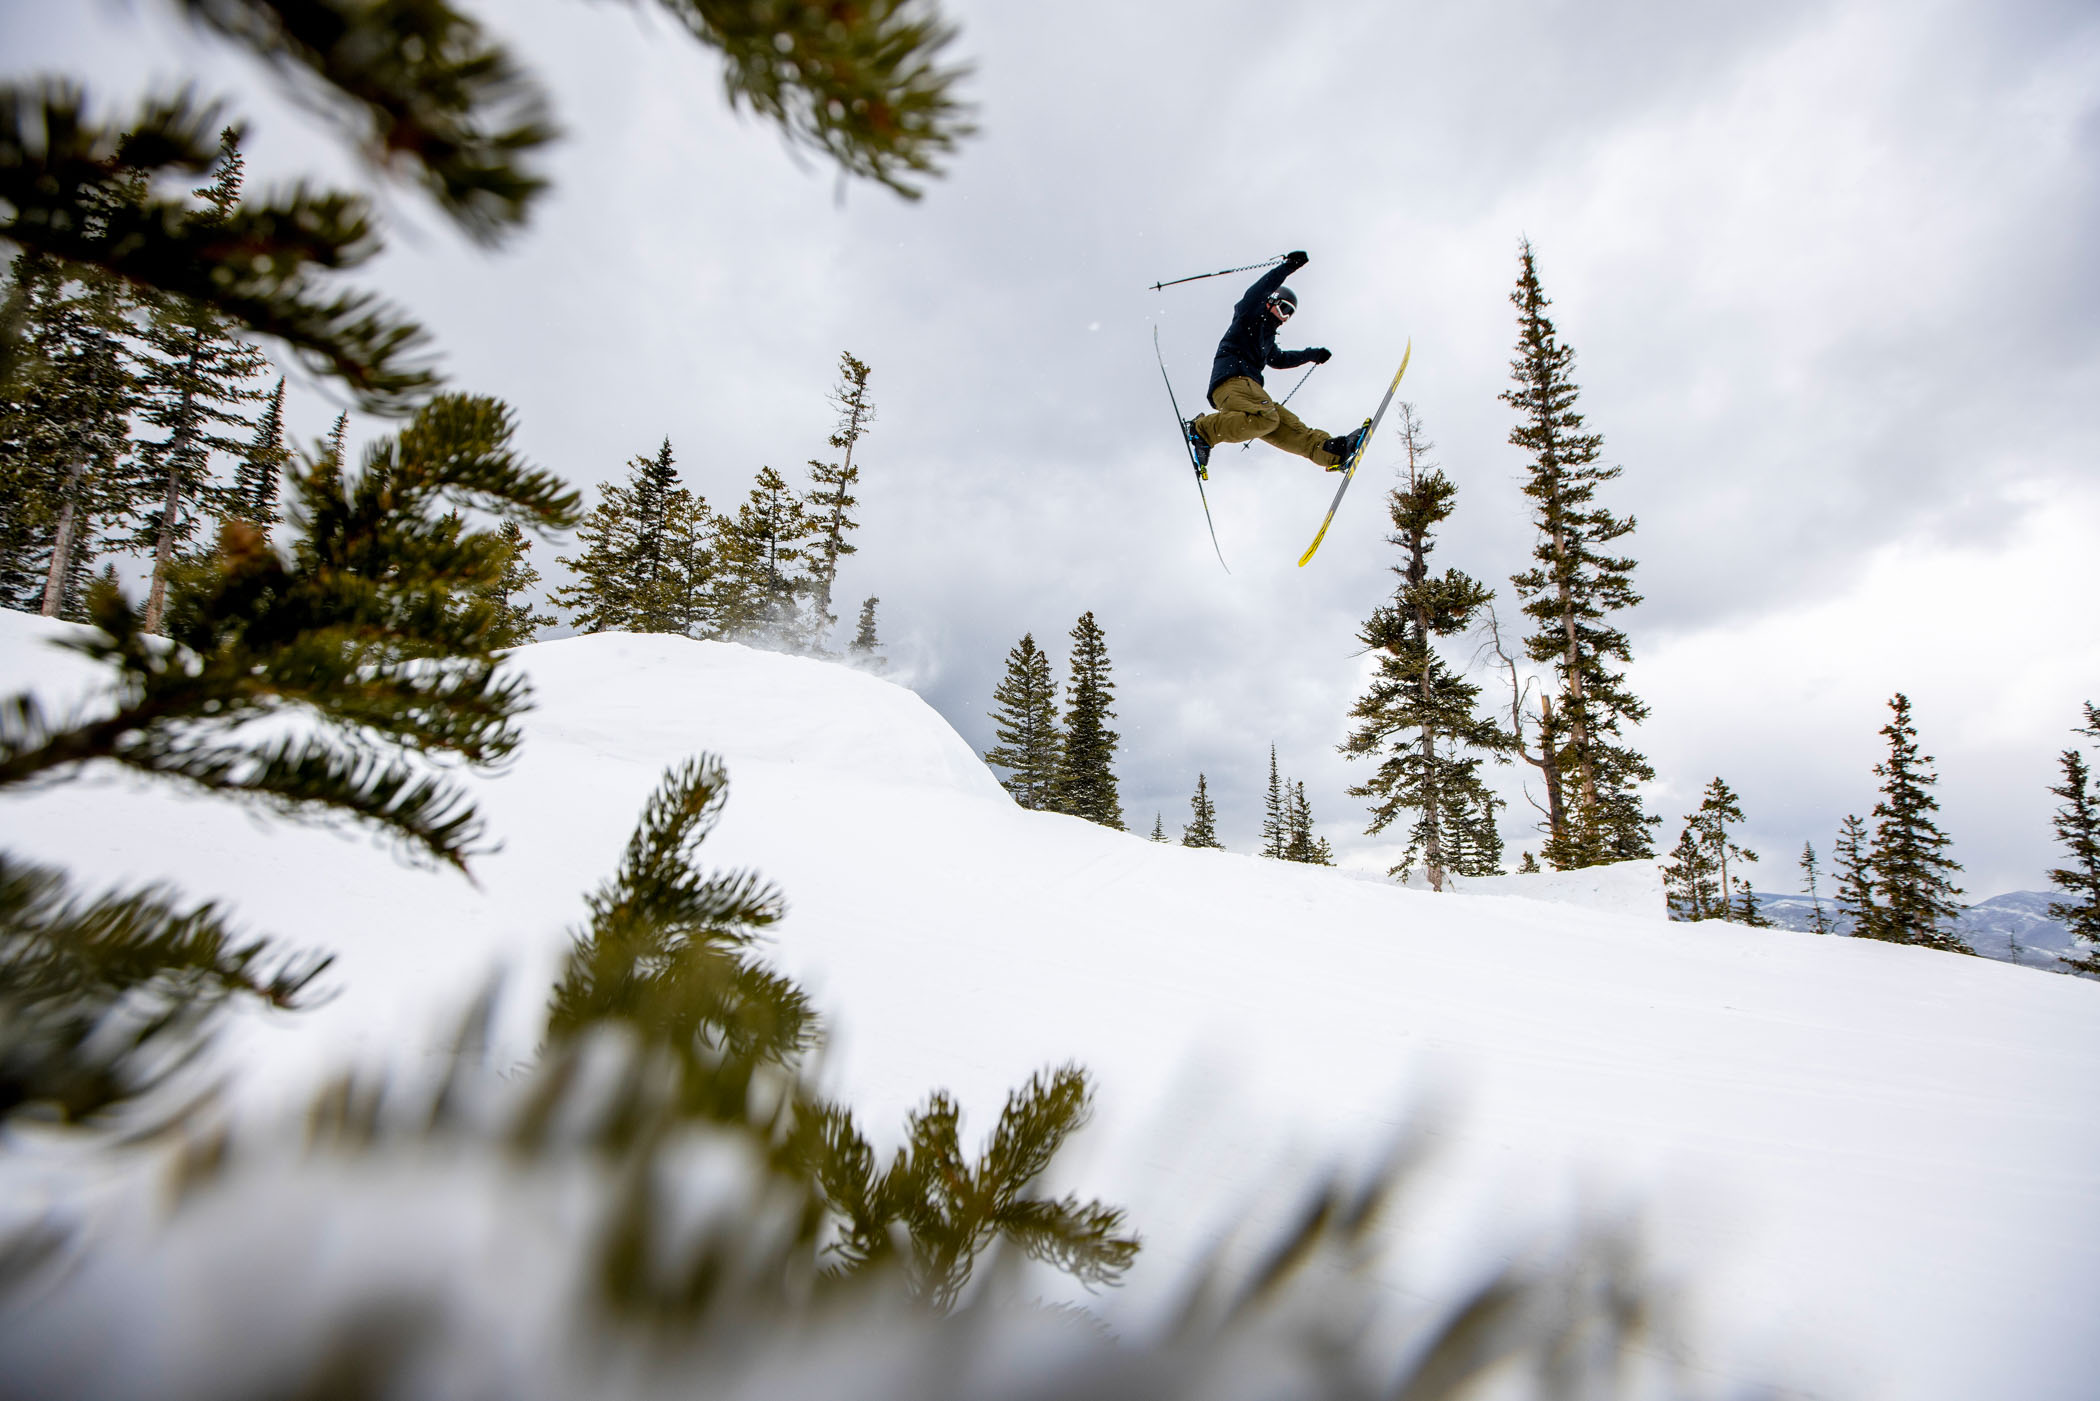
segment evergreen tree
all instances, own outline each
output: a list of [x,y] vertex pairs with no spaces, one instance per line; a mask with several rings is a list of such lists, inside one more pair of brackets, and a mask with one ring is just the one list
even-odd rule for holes
[[858,551],[844,536],[859,526],[848,513],[858,503],[850,493],[860,474],[852,459],[856,446],[874,420],[875,411],[867,390],[870,368],[849,353],[840,354],[840,382],[830,399],[839,416],[837,431],[829,439],[831,447],[844,453],[842,463],[811,462],[813,485],[804,509],[816,529],[811,550],[811,638],[819,649],[838,620],[831,612],[833,590],[840,558]]
[[1706,787],[1700,807],[1691,814],[1663,872],[1674,918],[1689,920],[1730,919],[1747,924],[1765,926],[1746,875],[1731,874],[1730,861],[1738,868],[1757,861],[1757,854],[1738,845],[1729,834],[1730,826],[1744,821],[1739,799],[1721,777],[1716,777]]
[[115,278],[99,269],[75,269],[33,252],[23,252],[12,264],[8,299],[19,335],[15,371],[0,382],[0,604],[52,616],[77,614],[99,529],[131,506],[121,466],[129,440],[129,416],[138,404],[129,348],[128,300]]
[[1449,870],[1463,876],[1493,876],[1501,873],[1504,851],[1497,814],[1506,804],[1484,785],[1475,785],[1458,811],[1456,824],[1448,833],[1447,855]]
[[1009,653],[1005,674],[994,694],[996,710],[991,712],[997,744],[983,756],[988,764],[1009,770],[1000,780],[1021,807],[1034,810],[1054,810],[1062,740],[1056,720],[1056,687],[1047,655],[1037,648],[1031,634],[1026,634]]
[[805,569],[813,527],[802,502],[771,467],[762,467],[746,500],[734,517],[719,518],[715,532],[718,575],[715,588],[715,609],[720,635],[731,639],[793,643],[801,640],[800,602],[810,588],[810,578]]
[[1799,861],[1804,876],[1806,893],[1810,896],[1812,904],[1813,932],[1820,935],[1826,935],[1832,932],[1821,906],[1818,888],[1818,860],[1812,843],[1805,842]]
[[[142,421],[165,435],[141,446],[139,490],[155,502],[144,514],[134,545],[152,556],[152,570],[144,616],[148,632],[161,630],[170,570],[191,551],[191,544],[206,518],[241,517],[239,493],[214,479],[212,454],[242,455],[248,445],[231,433],[255,431],[241,407],[268,397],[251,385],[269,366],[261,352],[236,337],[230,323],[210,303],[175,294],[152,299],[141,335],[144,349],[139,376]],[[189,215],[201,239],[222,235],[238,210],[244,163],[232,128],[221,135],[221,155],[212,183],[193,192],[205,206]]]
[[1559,341],[1537,273],[1533,249],[1527,240],[1520,247],[1520,276],[1511,300],[1518,309],[1520,335],[1511,373],[1516,386],[1500,395],[1519,415],[1509,441],[1532,458],[1526,485],[1538,534],[1533,568],[1511,577],[1535,630],[1523,642],[1529,659],[1552,666],[1558,691],[1540,702],[1538,755],[1524,755],[1540,772],[1547,796],[1546,858],[1557,870],[1651,856],[1656,818],[1644,813],[1634,786],[1654,777],[1650,762],[1623,742],[1623,727],[1640,723],[1648,709],[1627,687],[1622,667],[1631,661],[1630,639],[1607,619],[1641,601],[1632,584],[1633,558],[1606,553],[1606,547],[1634,532],[1634,518],[1617,516],[1596,501],[1597,488],[1619,476],[1621,468],[1596,466],[1603,438],[1584,431],[1573,374],[1574,351]]
[[1264,802],[1264,816],[1261,831],[1261,843],[1258,854],[1269,859],[1283,859],[1288,845],[1288,812],[1285,786],[1280,777],[1275,746],[1271,744],[1269,770]]
[[1163,826],[1163,812],[1156,812],[1154,828],[1150,835],[1149,840],[1163,844],[1167,841]]
[[1873,875],[1869,850],[1869,834],[1864,820],[1855,814],[1848,814],[1842,821],[1834,848],[1836,883],[1834,898],[1840,920],[1846,925],[1844,932],[1854,937],[1875,937],[1878,914],[1873,892]]
[[1303,781],[1290,784],[1286,802],[1286,837],[1283,859],[1300,863],[1332,866],[1334,862],[1330,842],[1314,835],[1314,820],[1306,796]]
[[852,652],[872,657],[879,645],[876,616],[879,598],[871,596],[862,603],[855,637],[849,647]]
[[709,517],[707,502],[681,486],[671,445],[666,438],[655,456],[630,459],[626,484],[599,483],[600,501],[576,532],[582,551],[556,561],[570,568],[576,582],[554,593],[551,602],[576,614],[577,627],[586,633],[611,630],[706,635],[708,628],[707,592],[714,560],[703,544]]
[[1205,775],[1199,772],[1198,782],[1191,800],[1192,819],[1183,829],[1182,846],[1198,848],[1224,849],[1216,834],[1216,815],[1213,803],[1207,792],[1207,781]]
[[1739,846],[1729,835],[1729,826],[1745,821],[1738,797],[1718,775],[1707,786],[1699,812],[1707,842],[1716,862],[1722,900],[1721,918],[1733,918],[1748,925],[1760,923],[1747,874],[1730,874],[1730,860],[1736,860],[1738,873],[1742,866],[1758,862],[1758,853]]
[[1689,817],[1663,868],[1663,876],[1668,907],[1671,917],[1683,921],[1700,921],[1718,916],[1722,907],[1717,865],[1696,813]]
[[1519,874],[1534,874],[1541,873],[1541,868],[1537,860],[1531,851],[1527,850],[1521,854]]
[[497,612],[499,641],[494,644],[502,649],[532,642],[541,629],[556,625],[558,618],[534,613],[532,593],[541,576],[529,561],[531,541],[517,522],[506,520],[499,528],[497,536],[503,555],[502,573],[485,592]]
[[291,456],[284,439],[284,405],[286,382],[281,376],[237,469],[231,516],[256,526],[267,539],[276,521],[279,486],[282,473]]
[[1909,699],[1899,691],[1889,703],[1894,717],[1880,732],[1889,738],[1888,760],[1875,766],[1874,773],[1883,779],[1882,798],[1872,811],[1876,822],[1869,859],[1877,915],[1866,932],[1872,937],[1956,952],[1970,952],[1949,926],[1963,912],[1950,876],[1962,868],[1943,853],[1950,843],[1931,818],[1939,806],[1928,790],[1936,783],[1931,756],[1919,754]]
[[[170,645],[148,635],[142,613],[112,585],[91,590],[91,628],[66,645],[114,673],[110,709],[87,718],[47,716],[29,694],[0,705],[0,793],[63,779],[97,763],[319,822],[356,822],[392,838],[410,856],[463,868],[484,845],[484,829],[468,795],[427,766],[434,759],[486,771],[514,751],[528,688],[494,656],[495,613],[476,597],[499,567],[494,536],[462,530],[437,508],[447,500],[551,530],[574,520],[574,496],[511,452],[509,413],[496,401],[442,396],[371,457],[352,490],[317,469],[293,477],[299,537],[288,561],[242,521],[223,524],[217,552],[170,577],[165,616]],[[82,899],[69,893],[61,874],[0,861],[0,1116],[47,1104],[73,1120],[133,1098],[161,1080],[219,1004],[235,996],[294,1006],[322,963],[234,935],[211,907],[183,910],[165,890]]]
[[[2100,974],[2100,794],[2091,785],[2091,770],[2083,754],[2074,747],[2060,754],[2064,782],[2048,790],[2065,802],[2052,816],[2052,825],[2069,858],[2068,866],[2048,871],[2049,881],[2070,898],[2049,905],[2049,917],[2062,922],[2087,950],[2081,955],[2063,960],[2083,972]],[[2084,703],[2085,725],[2076,729],[2076,733],[2100,740],[2100,709],[2090,702]]]
[[[1415,813],[1405,854],[1389,873],[1403,878],[1419,859],[1432,889],[1442,891],[1446,870],[1488,875],[1500,867],[1499,836],[1494,843],[1494,868],[1482,870],[1477,813],[1494,805],[1479,774],[1482,753],[1499,755],[1508,741],[1493,721],[1475,714],[1480,688],[1450,667],[1436,650],[1435,641],[1462,632],[1493,595],[1456,568],[1434,577],[1427,566],[1436,526],[1451,515],[1457,487],[1428,458],[1429,443],[1410,403],[1400,403],[1400,435],[1406,453],[1405,480],[1389,494],[1389,510],[1402,560],[1392,568],[1402,581],[1391,602],[1374,610],[1358,637],[1377,657],[1377,670],[1349,714],[1358,724],[1340,750],[1351,758],[1383,758],[1375,775],[1349,794],[1376,799],[1367,833],[1380,833],[1404,811]],[[1453,859],[1464,851],[1474,858],[1463,866]]]
[[1081,616],[1073,629],[1062,743],[1054,796],[1056,809],[1121,831],[1123,824],[1114,765],[1120,735],[1107,726],[1115,714],[1111,704],[1114,690],[1105,636],[1090,610]]

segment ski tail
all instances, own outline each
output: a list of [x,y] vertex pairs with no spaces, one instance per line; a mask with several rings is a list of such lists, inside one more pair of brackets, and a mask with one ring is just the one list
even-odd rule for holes
[[1366,420],[1361,440],[1353,453],[1317,534],[1298,562],[1299,567],[1304,567],[1318,550],[1334,518],[1341,500],[1366,453],[1378,425],[1384,415],[1411,360],[1411,338],[1405,349],[1401,363],[1374,415]]
[[1204,475],[1187,440],[1186,422],[1179,413],[1178,400],[1174,393],[1160,345],[1158,327],[1154,326],[1155,351],[1175,416],[1184,451],[1192,467],[1209,534],[1221,566],[1230,575],[1230,570],[1223,558],[1222,550],[1218,543],[1204,488]]

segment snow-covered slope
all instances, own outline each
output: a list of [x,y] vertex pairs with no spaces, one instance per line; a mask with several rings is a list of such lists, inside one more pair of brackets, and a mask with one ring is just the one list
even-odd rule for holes
[[[2100,1280],[2100,986],[1981,960],[1497,894],[1435,895],[1232,853],[1184,849],[1013,806],[961,739],[910,691],[840,666],[673,638],[612,635],[541,644],[518,653],[540,700],[510,772],[470,783],[504,849],[476,865],[479,883],[410,868],[358,838],[265,823],[222,804],[99,778],[0,803],[0,845],[103,879],[162,877],[231,902],[253,926],[336,952],[336,999],[309,1014],[243,1020],[221,1045],[257,1102],[292,1094],[327,1067],[437,1055],[460,1003],[498,963],[510,970],[504,1046],[521,1059],[583,892],[611,870],[640,805],[668,764],[707,749],[728,761],[732,798],[705,860],[762,870],[791,902],[772,954],[829,1012],[826,1077],[871,1126],[891,1126],[934,1085],[954,1090],[981,1131],[1011,1088],[1044,1064],[1079,1059],[1100,1085],[1098,1119],[1076,1144],[1068,1186],[1127,1205],[1148,1243],[1128,1286],[1096,1307],[1141,1312],[1257,1198],[1280,1210],[1279,1186],[1336,1157],[1362,1161],[1432,1099],[1444,1105],[1437,1156],[1406,1238],[1430,1280],[1457,1278],[1467,1248],[1517,1249],[1535,1228],[1585,1207],[1641,1207],[1659,1256],[1683,1278],[1706,1365],[1731,1378],[1787,1376],[1817,1396],[2086,1398],[2100,1385],[2100,1337],[2087,1323]],[[38,621],[0,614],[0,676],[56,689],[79,681]]]

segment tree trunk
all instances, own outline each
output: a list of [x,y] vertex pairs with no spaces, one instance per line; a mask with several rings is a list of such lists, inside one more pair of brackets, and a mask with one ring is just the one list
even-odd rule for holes
[[40,610],[42,616],[57,617],[63,604],[66,577],[70,570],[75,538],[76,503],[87,466],[87,457],[84,452],[75,462],[69,473],[59,515],[50,564]]

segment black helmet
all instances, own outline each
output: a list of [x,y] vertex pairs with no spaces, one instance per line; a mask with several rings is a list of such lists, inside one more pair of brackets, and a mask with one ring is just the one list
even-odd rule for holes
[[1287,308],[1294,315],[1298,305],[1298,299],[1294,291],[1289,286],[1281,286],[1268,298],[1268,302],[1273,305],[1280,304]]

